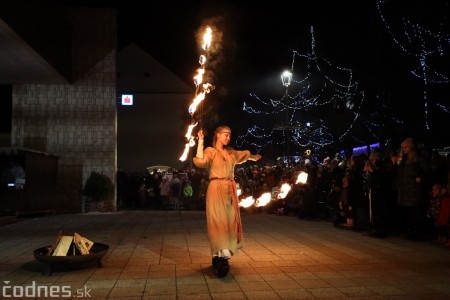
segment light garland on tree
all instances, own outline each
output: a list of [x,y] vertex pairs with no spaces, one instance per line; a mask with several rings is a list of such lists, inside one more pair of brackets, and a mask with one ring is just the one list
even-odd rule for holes
[[[311,52],[303,55],[297,51],[293,51],[291,70],[294,74],[296,63],[300,60],[299,66],[306,68],[296,73],[303,74],[302,79],[298,80],[293,76],[289,91],[292,95],[287,92],[278,100],[264,100],[254,94],[249,94],[258,107],[262,105],[264,109],[258,109],[244,101],[243,106],[243,111],[256,116],[260,114],[264,119],[262,123],[267,124],[267,129],[258,125],[254,125],[247,129],[247,132],[237,138],[237,144],[241,147],[246,143],[259,151],[271,145],[284,145],[288,143],[300,147],[311,147],[317,149],[336,144],[342,141],[345,137],[350,135],[361,115],[359,112],[364,102],[364,93],[358,89],[358,85],[353,78],[353,73],[351,69],[336,66],[316,53],[315,46],[314,30],[311,26]],[[324,112],[328,110],[337,117],[343,116],[338,122],[339,128],[324,116],[331,115]],[[286,118],[286,123],[280,123],[279,120]]]
[[[377,3],[377,8],[382,21],[391,38],[400,49],[408,55],[417,58],[419,66],[416,69],[411,71],[411,74],[422,80],[424,85],[423,94],[424,106],[425,126],[427,130],[430,130],[429,119],[429,100],[428,98],[429,84],[444,84],[449,83],[449,78],[433,68],[428,63],[431,57],[437,56],[444,57],[444,47],[450,45],[450,37],[449,33],[443,33],[430,30],[421,25],[403,17],[401,19],[401,24],[402,30],[397,31],[402,32],[397,35],[387,18],[385,12],[388,8],[388,1],[384,0],[379,0]],[[447,20],[439,22],[442,29]],[[447,112],[441,105],[435,105]]]

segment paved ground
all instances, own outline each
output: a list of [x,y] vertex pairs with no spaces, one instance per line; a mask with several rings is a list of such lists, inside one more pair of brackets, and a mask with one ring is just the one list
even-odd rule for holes
[[[19,219],[16,223],[0,225],[0,298],[14,293],[33,296],[37,289],[51,291],[60,296],[71,294],[73,298],[112,299],[333,299],[450,299],[450,248],[429,242],[410,241],[402,237],[390,237],[386,239],[377,239],[369,237],[363,233],[334,228],[331,223],[323,220],[304,220],[292,217],[269,214],[243,214],[245,247],[241,253],[232,258],[230,273],[224,278],[218,279],[212,272],[209,246],[206,234],[205,214],[201,211],[185,211],[180,214],[172,211],[125,211],[114,213],[98,213],[58,215]],[[96,242],[108,244],[110,248],[102,261],[103,267],[99,269],[95,263],[68,268],[55,267],[51,275],[41,275],[47,267],[41,262],[34,259],[33,250],[51,244],[60,229],[69,234],[76,232]]]

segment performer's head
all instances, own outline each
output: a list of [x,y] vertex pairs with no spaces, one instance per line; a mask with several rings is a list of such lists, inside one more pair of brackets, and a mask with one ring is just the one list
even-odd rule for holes
[[213,143],[213,147],[222,147],[228,145],[230,141],[231,137],[231,129],[227,126],[220,126],[216,128],[214,135]]

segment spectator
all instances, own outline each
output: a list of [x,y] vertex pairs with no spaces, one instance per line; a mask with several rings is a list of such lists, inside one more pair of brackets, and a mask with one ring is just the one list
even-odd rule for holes
[[170,202],[171,192],[170,183],[168,178],[165,174],[162,178],[162,180],[159,186],[160,194],[161,198],[162,206],[164,209],[168,209]]
[[174,204],[174,210],[179,211],[180,211],[180,204],[182,189],[182,183],[178,176],[178,172],[173,172],[173,177],[170,183],[171,192],[171,196]]
[[162,204],[160,192],[160,184],[162,181],[162,176],[160,172],[159,173],[157,169],[154,169],[151,178],[151,182],[150,184],[153,190],[154,199],[153,202],[153,207],[156,209],[160,209],[162,208]]
[[448,232],[450,221],[450,196],[446,187],[446,186],[440,183],[435,183],[432,188],[432,197],[429,208],[428,213],[432,218],[434,222],[436,235],[437,237],[435,241],[439,243],[449,243],[449,232]]
[[369,164],[364,168],[368,175],[368,183],[370,204],[370,208],[374,230],[369,235],[373,237],[382,238],[387,237],[387,228],[389,205],[389,198],[391,185],[389,176],[387,174],[386,170],[383,166],[383,162],[379,153],[377,152],[372,152],[369,157]]
[[427,203],[427,195],[428,193],[427,184],[428,165],[424,158],[419,155],[412,138],[407,138],[401,143],[402,159],[398,167],[397,181],[398,197],[397,203],[399,206],[403,227],[408,239],[419,240],[425,239],[425,235]]
[[185,209],[187,208],[191,209],[192,208],[196,209],[196,207],[193,207],[192,198],[193,200],[193,189],[190,180],[186,180],[185,184],[183,188],[183,207],[184,205]]

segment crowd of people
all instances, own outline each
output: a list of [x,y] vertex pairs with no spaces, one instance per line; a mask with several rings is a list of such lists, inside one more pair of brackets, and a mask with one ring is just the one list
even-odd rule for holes
[[326,158],[320,163],[305,162],[298,168],[309,173],[307,185],[295,185],[295,190],[286,197],[277,211],[285,215],[294,215],[301,218],[314,217],[323,217],[332,222],[335,227],[367,232],[371,236],[378,238],[386,238],[390,234],[402,235],[413,240],[430,240],[449,245],[450,213],[450,197],[448,191],[450,158],[417,146],[412,138],[403,140],[399,148],[386,151],[375,149],[369,154],[352,155],[347,159],[338,153],[333,159]]
[[[407,239],[420,240],[434,240],[438,243],[449,245],[450,196],[448,192],[450,158],[433,152],[414,143],[413,139],[407,138],[395,149],[374,149],[372,153],[346,156],[341,154],[319,160],[312,157],[305,157],[295,163],[286,164],[282,161],[269,165],[263,162],[242,164],[236,167],[235,178],[237,186],[242,192],[240,198],[251,196],[257,198],[264,193],[271,192],[274,196],[284,182],[290,184],[292,190],[282,199],[274,199],[263,207],[239,208],[243,211],[273,213],[285,216],[294,216],[300,218],[322,218],[329,221],[338,228],[367,232],[371,236],[384,239],[390,235],[404,235]],[[140,175],[131,175],[119,170],[117,179],[119,208],[165,209],[186,210],[206,210],[206,191],[209,184],[209,175],[206,170],[194,167],[183,170],[171,170],[167,173],[154,170],[152,174]],[[306,184],[295,184],[298,174],[303,171],[309,174]]]

